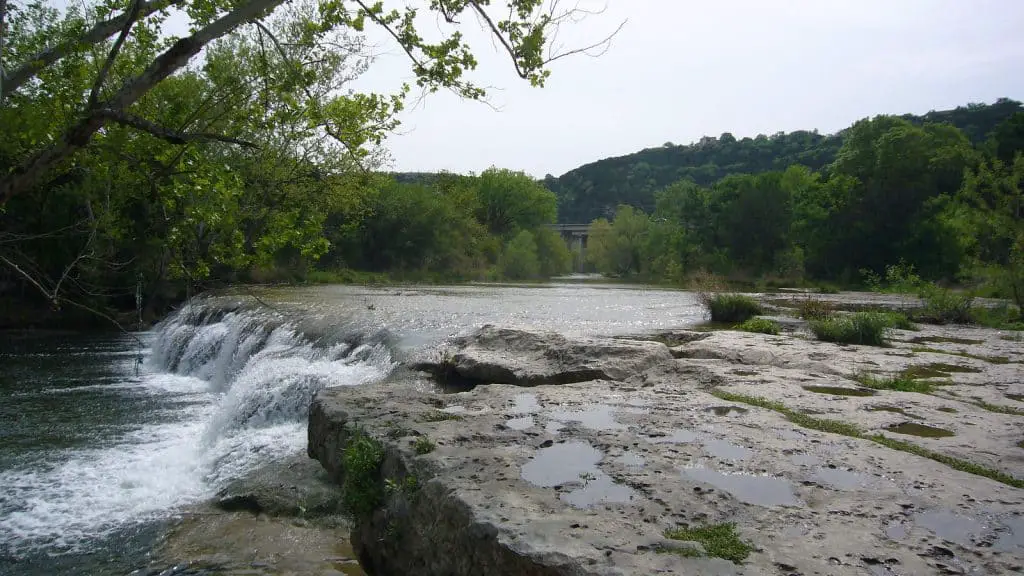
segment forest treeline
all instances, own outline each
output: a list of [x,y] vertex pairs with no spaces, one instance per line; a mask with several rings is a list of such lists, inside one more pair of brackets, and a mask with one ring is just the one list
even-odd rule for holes
[[[578,167],[557,178],[549,175],[544,178],[545,185],[559,196],[559,221],[567,223],[584,223],[600,217],[611,218],[619,205],[629,205],[651,213],[655,208],[655,193],[678,181],[688,179],[706,187],[731,174],[756,174],[801,165],[818,172],[833,163],[849,132],[848,128],[833,134],[820,134],[815,129],[738,138],[727,132],[717,137],[707,135],[691,145],[677,145],[670,143],[623,156],[603,159]],[[921,115],[905,114],[899,117],[916,126],[947,123],[959,128],[975,146],[987,141],[997,126],[1024,109],[1020,102],[1003,97],[991,104],[971,104],[950,110],[934,111]]]
[[787,282],[826,281],[849,285],[883,274],[896,263],[931,281],[982,286],[987,294],[1023,301],[1024,282],[1024,112],[1017,112],[992,128],[988,138],[974,144],[965,132],[948,123],[917,123],[897,116],[880,116],[859,121],[843,132],[843,143],[829,163],[816,170],[800,164],[754,174],[730,174],[706,186],[686,177],[654,193],[654,208],[648,211],[622,203],[611,218],[599,218],[591,222],[587,258],[600,272],[616,276],[679,282],[699,269],[737,278],[777,278]]

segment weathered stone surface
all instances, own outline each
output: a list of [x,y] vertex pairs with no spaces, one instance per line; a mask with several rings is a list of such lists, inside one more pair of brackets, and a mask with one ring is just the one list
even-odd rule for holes
[[[839,420],[1024,478],[1021,464],[1024,417],[984,410],[968,395],[1020,392],[1022,366],[941,354],[944,362],[974,366],[981,372],[950,374],[953,384],[939,389],[943,396],[884,391],[863,398],[813,392],[803,386],[860,387],[847,377],[863,370],[894,373],[916,363],[933,363],[935,352],[914,352],[909,341],[887,348],[839,346],[788,336],[718,332],[675,349],[692,358],[674,359],[656,342],[621,353],[630,366],[609,378],[551,386],[481,385],[462,393],[441,395],[410,376],[380,385],[330,389],[318,394],[311,409],[309,450],[339,483],[346,481],[341,456],[357,429],[379,440],[387,452],[375,480],[396,487],[414,475],[418,490],[391,490],[373,515],[357,521],[351,539],[369,572],[381,576],[404,574],[476,575],[769,574],[871,575],[876,574],[1005,574],[1024,566],[1024,491],[908,452],[887,448],[869,440],[800,428],[775,411],[721,400],[712,391],[740,392]],[[573,340],[545,334],[510,333],[492,328],[467,340],[453,357],[473,347],[464,365],[483,380],[496,375],[513,382],[560,382],[552,374],[597,365],[604,350],[619,350],[623,340]],[[664,530],[680,525],[697,526],[731,521],[754,550],[742,566],[712,558],[689,558],[663,550]],[[980,329],[967,339],[984,341],[971,352],[1021,361],[1020,345]],[[889,432],[890,423],[918,417],[927,425],[952,429],[955,437],[921,438]],[[957,333],[964,329],[928,328],[919,333],[898,332],[900,340]],[[567,362],[544,355],[545,348],[574,351]],[[424,436],[437,447],[418,455],[414,442]],[[894,405],[908,414],[865,409],[877,405]],[[614,361],[600,363],[607,376]]]
[[667,360],[671,357],[666,347],[660,343],[648,341],[604,338],[567,338],[557,333],[524,331],[485,325],[471,335],[453,342],[457,350],[452,356],[433,362],[419,362],[420,369],[435,372],[450,370],[457,378],[471,382],[504,383],[528,386],[547,384],[560,384],[598,379],[621,380]]

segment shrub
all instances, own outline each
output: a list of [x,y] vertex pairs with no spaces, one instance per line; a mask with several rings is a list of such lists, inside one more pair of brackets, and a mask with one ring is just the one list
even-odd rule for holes
[[834,309],[833,305],[829,302],[813,298],[805,298],[799,303],[798,308],[799,316],[804,319],[809,320],[820,320],[828,318],[832,315]]
[[739,330],[748,332],[775,335],[779,334],[780,328],[778,322],[765,318],[750,318],[737,327]]
[[877,313],[861,312],[850,315],[837,316],[811,322],[810,327],[816,338],[822,341],[842,343],[881,346],[886,344],[889,320],[885,315]]
[[415,453],[418,455],[423,455],[432,452],[436,446],[427,436],[418,436],[413,445]]
[[379,442],[359,430],[353,434],[343,453],[342,464],[344,479],[342,494],[342,502],[346,511],[356,517],[367,517],[380,505],[383,498],[383,490],[377,479],[385,455],[383,447]]
[[971,322],[971,306],[973,302],[973,296],[941,288],[933,284],[929,284],[922,287],[919,294],[924,301],[924,307],[915,314],[918,321],[937,324],[945,324],[950,323],[965,324]]
[[711,320],[715,322],[743,322],[755,316],[764,313],[761,305],[752,297],[740,294],[720,293],[712,296],[704,302],[711,315]]
[[823,294],[836,294],[840,293],[840,290],[837,286],[829,284],[820,284],[817,288],[818,293]]
[[970,310],[971,321],[976,324],[987,327],[1004,330],[1015,330],[1020,331],[1024,330],[1024,311],[1015,307],[1004,304],[1000,306],[990,307],[975,307]]
[[880,315],[884,316],[890,328],[906,330],[916,330],[918,329],[905,313],[892,311],[882,311],[876,313]]

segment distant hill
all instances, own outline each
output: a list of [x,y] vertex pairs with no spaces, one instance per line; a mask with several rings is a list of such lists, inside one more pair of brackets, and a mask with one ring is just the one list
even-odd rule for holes
[[[602,216],[611,216],[618,204],[629,204],[649,212],[653,210],[655,192],[683,178],[691,178],[700,185],[708,185],[731,173],[760,173],[800,163],[818,171],[832,162],[841,146],[844,130],[830,136],[803,130],[738,139],[728,132],[716,137],[705,137],[690,145],[674,145],[670,143],[623,156],[604,159],[579,167],[557,178],[548,175],[543,183],[559,197],[559,221],[565,223],[585,223]],[[985,140],[996,125],[1017,112],[1024,111],[1021,102],[1002,98],[991,104],[971,104],[951,110],[932,111],[920,116],[909,114],[901,116],[915,124],[948,122],[959,128],[976,144]]]

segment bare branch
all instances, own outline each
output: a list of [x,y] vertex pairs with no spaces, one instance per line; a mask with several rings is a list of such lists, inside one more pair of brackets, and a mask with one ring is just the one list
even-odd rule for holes
[[128,14],[120,33],[110,51],[92,87],[88,100],[87,109],[90,110],[96,108],[99,93],[128,34],[132,26],[138,17],[140,4],[139,0],[133,0]]
[[[41,71],[75,50],[85,46],[91,46],[108,38],[123,29],[126,21],[130,19],[128,13],[123,13],[115,17],[98,23],[78,37],[49,48],[45,49],[29,58],[20,66],[16,68],[4,77],[0,98],[8,95],[35,76]],[[143,18],[157,11],[184,3],[184,0],[153,0],[139,3],[137,18]]]
[[172,143],[180,145],[200,141],[216,141],[233,144],[252,149],[259,149],[259,146],[253,143],[221,134],[200,132],[180,132],[159,125],[149,120],[122,112],[105,109],[96,111],[96,114],[122,125],[131,127]]

